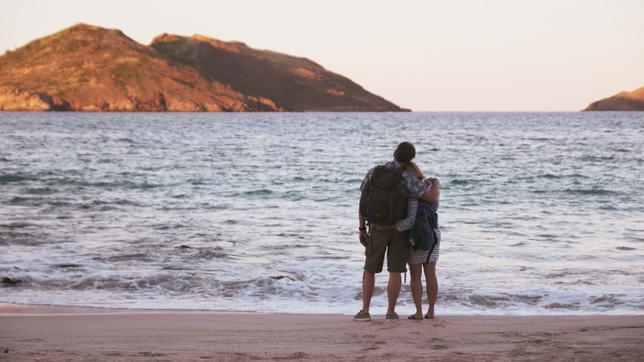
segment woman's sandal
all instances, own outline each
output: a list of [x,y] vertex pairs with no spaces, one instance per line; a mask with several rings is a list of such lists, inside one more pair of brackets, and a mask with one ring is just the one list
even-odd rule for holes
[[422,320],[422,317],[417,317],[415,314],[413,315],[408,316],[408,319],[411,320]]

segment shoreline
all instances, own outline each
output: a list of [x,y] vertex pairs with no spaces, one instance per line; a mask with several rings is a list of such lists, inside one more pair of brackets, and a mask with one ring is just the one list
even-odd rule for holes
[[7,315],[43,315],[50,314],[54,315],[63,314],[114,314],[159,313],[203,313],[226,314],[254,314],[259,312],[251,311],[225,311],[201,309],[170,309],[148,308],[127,308],[111,307],[89,306],[60,305],[56,304],[25,304],[0,301],[0,316]]
[[[144,313],[202,313],[242,315],[248,314],[271,315],[304,315],[352,317],[353,314],[346,313],[297,312],[277,312],[273,311],[265,312],[249,310],[227,310],[187,308],[149,308],[137,307],[131,308],[107,306],[93,306],[50,304],[20,303],[0,301],[0,315],[18,315],[33,314],[37,315],[50,314],[121,314]],[[619,311],[607,311],[602,313],[594,312],[568,312],[550,313],[518,314],[508,313],[503,314],[485,313],[458,313],[444,312],[440,313],[440,317],[496,317],[503,318],[510,317],[514,318],[551,317],[594,317],[598,316],[607,317],[616,317],[637,316],[644,317],[644,312],[626,313]],[[413,313],[413,307],[407,306],[411,308],[407,311],[405,307],[398,307],[397,311],[401,316],[407,312]],[[384,316],[385,307],[371,307],[376,310],[382,310],[382,313],[370,314],[377,316]]]
[[644,315],[544,316],[438,316],[435,320],[409,321],[402,313],[399,321],[385,322],[383,316],[375,315],[372,322],[354,322],[349,315],[338,315],[159,310],[144,310],[27,305],[0,303],[0,361],[55,360],[126,360],[130,361],[151,360],[289,360],[342,361],[346,360],[391,361],[437,358],[443,360],[553,360],[557,361],[580,360],[635,360],[644,354]]

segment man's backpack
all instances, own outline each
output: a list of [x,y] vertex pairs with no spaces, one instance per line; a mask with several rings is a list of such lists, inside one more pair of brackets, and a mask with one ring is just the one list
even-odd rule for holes
[[381,165],[375,168],[370,179],[362,190],[360,201],[360,214],[371,224],[393,224],[405,217],[407,192],[402,183],[402,169],[398,168],[390,168]]

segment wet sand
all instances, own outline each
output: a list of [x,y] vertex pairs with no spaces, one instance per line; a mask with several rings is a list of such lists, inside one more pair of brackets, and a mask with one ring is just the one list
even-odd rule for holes
[[311,315],[125,310],[0,304],[0,361],[95,361],[110,360],[133,361],[173,361],[218,360],[250,361],[261,360],[360,361],[407,361],[412,360],[489,361],[542,360],[567,361],[637,361],[644,357],[644,316],[539,316],[521,317],[499,316],[460,316],[438,317],[434,320],[385,322],[383,316],[376,316],[372,322],[354,322],[349,315]]

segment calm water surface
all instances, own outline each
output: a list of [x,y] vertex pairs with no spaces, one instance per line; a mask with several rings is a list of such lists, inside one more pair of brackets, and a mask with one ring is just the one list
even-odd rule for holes
[[[363,247],[357,242],[357,207],[360,181],[369,168],[388,159],[401,139],[416,143],[420,167],[443,181],[440,221],[444,237],[438,266],[440,287],[438,314],[497,314],[644,313],[644,129],[644,113],[410,113],[184,114],[0,113],[0,276],[22,281],[16,286],[0,285],[0,301],[119,307],[176,308],[276,312],[354,313],[359,309]],[[374,312],[384,314],[386,273],[378,276]],[[413,310],[407,283],[400,297],[400,313]]]

